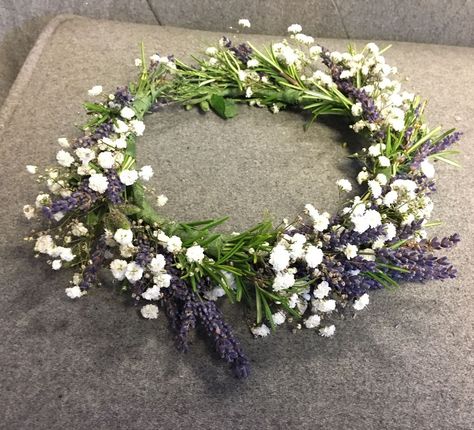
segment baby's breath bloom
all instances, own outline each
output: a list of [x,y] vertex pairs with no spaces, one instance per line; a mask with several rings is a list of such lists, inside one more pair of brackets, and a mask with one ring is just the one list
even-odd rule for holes
[[157,319],[159,311],[157,306],[153,304],[147,304],[141,308],[141,312],[142,316],[146,319]]
[[324,337],[332,337],[334,334],[336,329],[334,325],[329,325],[331,326],[326,326],[321,328],[319,331],[320,335]]
[[65,289],[66,294],[69,298],[74,299],[79,298],[86,294],[86,292],[81,290],[79,286],[72,286],[74,287],[69,287]]
[[345,179],[339,179],[336,183],[341,190],[347,192],[348,192],[352,190],[352,186],[349,180]]
[[126,106],[122,108],[120,112],[121,117],[129,120],[135,116],[135,111],[131,108],[127,106]]
[[292,34],[300,33],[302,30],[302,26],[298,24],[293,24],[289,26],[287,30],[289,34],[290,33],[294,33]]
[[113,237],[114,237],[115,241],[121,245],[131,245],[133,241],[133,234],[132,230],[128,229],[118,228],[120,229],[117,229]]
[[108,181],[106,176],[100,173],[95,173],[90,176],[89,181],[89,187],[100,194],[102,194],[107,190],[108,186]]
[[435,174],[435,170],[433,164],[432,164],[426,159],[420,163],[420,167],[423,174],[428,178],[433,178]]
[[121,172],[120,171],[119,177],[120,181],[124,184],[128,186],[130,186],[134,184],[138,179],[139,175],[137,171],[133,169],[126,169]]
[[57,139],[58,144],[63,148],[69,148],[70,146],[68,139],[64,137],[62,137]]
[[311,268],[315,268],[320,264],[322,263],[323,257],[324,255],[322,250],[315,246],[311,245],[307,247],[304,258],[305,258],[306,264]]
[[63,150],[59,150],[56,156],[57,163],[64,167],[70,167],[74,162],[74,157],[68,152]]
[[255,337],[265,337],[269,335],[270,333],[270,328],[264,324],[261,324],[261,325],[253,327],[250,329],[252,333]]
[[365,308],[369,303],[369,295],[366,293],[355,300],[353,305],[354,309],[359,311]]
[[251,26],[251,24],[249,20],[247,19],[239,19],[238,24],[243,27],[246,28],[250,28]]
[[152,177],[154,173],[152,167],[148,165],[147,165],[145,166],[144,166],[140,169],[139,176],[142,180],[147,181],[149,181]]
[[189,262],[192,263],[202,263],[203,260],[205,256],[204,254],[204,250],[201,246],[197,245],[194,245],[187,249],[186,253],[186,257]]
[[101,94],[103,90],[103,87],[100,85],[96,85],[89,89],[88,91],[88,95],[91,96],[97,96]]
[[320,324],[321,319],[319,315],[315,314],[314,314],[310,316],[304,321],[305,328],[311,329],[319,326]]
[[23,208],[23,212],[26,218],[28,219],[32,219],[35,215],[35,207],[34,207],[30,205],[24,205]]
[[162,194],[157,197],[157,205],[160,207],[165,206],[168,201],[168,197]]

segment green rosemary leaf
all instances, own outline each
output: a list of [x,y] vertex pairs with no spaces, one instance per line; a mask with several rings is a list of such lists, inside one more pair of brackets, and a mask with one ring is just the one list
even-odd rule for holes
[[213,94],[209,100],[211,108],[220,116],[225,119],[228,119],[233,117],[237,114],[237,110],[236,103],[233,101],[216,94]]

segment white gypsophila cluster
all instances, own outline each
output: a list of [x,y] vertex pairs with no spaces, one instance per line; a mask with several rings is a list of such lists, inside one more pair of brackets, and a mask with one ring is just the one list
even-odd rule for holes
[[381,120],[375,123],[362,118],[363,109],[360,103],[355,103],[352,108],[352,114],[356,118],[361,117],[352,126],[355,132],[359,132],[366,129],[372,132],[384,129],[389,126],[396,131],[402,131],[405,126],[405,115],[406,111],[414,99],[414,94],[402,91],[400,82],[389,77],[397,73],[397,69],[387,64],[377,45],[369,42],[361,53],[340,52],[334,52],[329,55],[334,63],[342,68],[340,79],[357,79],[361,84],[360,88],[373,100],[375,107],[381,115]]
[[[58,138],[58,143],[61,148],[55,156],[59,167],[55,169],[47,169],[46,174],[46,182],[50,193],[64,197],[70,196],[74,190],[68,185],[71,178],[78,175],[88,180],[88,185],[91,190],[103,195],[108,191],[110,184],[108,174],[111,169],[117,171],[120,181],[126,186],[132,186],[138,179],[149,181],[153,175],[153,169],[149,166],[143,166],[139,171],[134,168],[129,157],[125,153],[130,135],[141,136],[145,128],[143,121],[137,119],[134,109],[129,106],[123,106],[119,113],[119,117],[114,120],[113,133],[99,140],[92,147],[86,146],[79,146],[72,149],[68,139],[63,137]],[[34,218],[37,214],[32,205],[25,205],[23,210],[25,215],[28,219]],[[89,92],[89,96],[96,96],[102,93],[102,86],[96,85]],[[27,171],[32,174],[37,174],[37,166],[27,165]],[[62,220],[62,216],[60,212],[52,217],[57,221]],[[50,200],[41,202],[43,207],[49,204]],[[113,100],[114,96],[110,94],[109,99]],[[40,199],[41,193],[36,200]]]
[[[337,295],[333,296],[331,287],[326,280],[322,280],[312,288],[296,279],[297,265],[303,264],[318,277],[321,273],[320,268],[324,261],[324,253],[319,242],[314,243],[309,237],[315,235],[326,234],[329,224],[329,214],[325,213],[321,214],[309,203],[306,207],[306,212],[312,224],[313,232],[307,235],[292,231],[292,227],[288,227],[286,231],[271,250],[267,261],[275,274],[271,288],[274,292],[287,299],[288,307],[297,309],[301,315],[309,311],[309,316],[304,319],[303,324],[305,328],[320,328],[319,334],[329,337],[333,335],[335,329],[332,325],[325,327],[321,327],[322,321],[328,318],[331,313],[337,309]],[[357,246],[349,244],[341,251],[349,259],[355,258],[360,254]],[[285,310],[281,309],[273,314],[273,323],[277,325],[283,323],[286,318]],[[255,336],[266,336],[270,332],[264,324],[251,329]],[[361,311],[365,297],[353,309]]]

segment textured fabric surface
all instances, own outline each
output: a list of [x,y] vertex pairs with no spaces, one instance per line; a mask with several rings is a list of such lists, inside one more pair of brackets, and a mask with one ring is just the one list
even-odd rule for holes
[[303,25],[304,31],[314,36],[334,38],[372,38],[467,46],[474,46],[474,1],[456,0],[403,0],[396,2],[389,0],[302,0],[289,2],[285,0],[198,0],[89,0],[0,0],[0,89],[0,104],[2,103],[24,60],[44,26],[54,15],[71,13],[84,16],[121,21],[169,25],[205,30],[228,31],[229,27],[236,27],[239,18],[246,17],[252,21],[252,33],[285,35],[288,25],[295,22]]
[[[308,330],[294,334],[284,328],[262,341],[250,337],[242,308],[222,305],[252,362],[253,374],[249,380],[237,381],[211,353],[204,340],[197,336],[188,355],[176,352],[164,315],[157,321],[144,321],[127,301],[107,285],[78,301],[70,301],[63,292],[70,274],[54,273],[32,256],[31,245],[20,240],[31,228],[20,214],[22,205],[31,201],[38,190],[25,171],[25,164],[47,165],[54,160],[57,137],[77,135],[74,125],[83,119],[80,105],[87,97],[87,89],[101,83],[108,92],[132,79],[136,72],[133,62],[142,39],[149,52],[172,53],[185,58],[221,35],[206,32],[66,17],[53,21],[27,61],[0,115],[1,169],[0,252],[0,429],[169,429],[174,428],[217,429],[471,429],[473,421],[473,302],[472,273],[474,238],[472,225],[474,177],[470,168],[474,160],[471,144],[474,136],[472,70],[474,66],[474,49],[397,43],[385,56],[411,79],[404,84],[429,98],[429,120],[464,130],[460,170],[439,164],[439,183],[434,216],[447,222],[437,230],[441,233],[459,232],[464,240],[450,255],[461,271],[456,281],[404,286],[397,292],[380,291],[372,295],[370,307],[353,319],[337,320],[338,335],[328,341]],[[157,173],[153,185],[171,198],[165,214],[184,220],[226,214],[232,215],[228,230],[245,227],[260,219],[266,209],[276,218],[291,217],[308,201],[323,209],[335,210],[340,200],[333,180],[354,174],[354,168],[346,161],[341,143],[355,144],[355,138],[330,121],[316,124],[306,133],[302,132],[303,118],[293,113],[269,114],[266,110],[241,108],[239,116],[231,121],[175,108],[149,116],[145,136],[139,140],[140,162],[153,164]],[[345,40],[322,40],[327,47],[344,49]],[[258,44],[271,38],[250,36]]]

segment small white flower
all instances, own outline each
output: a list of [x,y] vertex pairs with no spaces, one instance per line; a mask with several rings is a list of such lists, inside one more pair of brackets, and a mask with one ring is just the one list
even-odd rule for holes
[[383,204],[387,206],[389,206],[396,202],[398,198],[398,194],[397,191],[391,190],[393,191],[390,191],[384,196],[383,200]]
[[315,298],[322,299],[328,295],[331,290],[327,281],[323,281],[318,284],[318,286],[313,290],[313,295]]
[[250,28],[251,26],[251,24],[249,20],[247,19],[239,19],[238,24],[244,28]]
[[70,287],[65,289],[66,294],[69,298],[74,299],[79,298],[86,294],[86,292],[81,290],[79,286],[73,286],[75,287]]
[[145,129],[145,125],[143,121],[137,120],[133,120],[129,122],[133,132],[138,136],[142,136]]
[[290,254],[283,245],[276,245],[272,250],[270,255],[269,262],[273,267],[276,272],[284,271],[289,265],[290,261]]
[[118,228],[120,229],[117,229],[113,237],[114,237],[115,241],[121,245],[131,245],[133,241],[133,234],[132,230],[128,229]]
[[114,154],[112,152],[108,151],[104,151],[99,154],[97,158],[98,164],[104,169],[111,169],[113,166],[115,162]]
[[88,148],[80,147],[81,148],[77,148],[75,152],[77,156],[81,161],[84,165],[86,165],[95,158],[96,155],[94,151]]
[[97,85],[88,90],[88,95],[91,96],[96,96],[101,94],[103,90],[103,88],[101,85]]
[[360,171],[358,175],[357,176],[357,182],[360,184],[368,180],[369,175],[367,171]]
[[365,308],[369,303],[369,295],[366,293],[365,293],[357,299],[354,302],[353,306],[355,310],[359,311]]
[[358,247],[355,245],[349,244],[347,245],[346,245],[344,249],[344,253],[348,260],[356,257],[358,252]]
[[317,310],[324,313],[328,313],[334,311],[336,308],[336,301],[332,299],[328,299],[326,300],[314,300],[313,303],[313,307]]
[[135,116],[135,111],[131,108],[127,106],[126,106],[121,109],[120,114],[122,118],[129,120]]
[[71,231],[72,235],[79,237],[87,235],[88,231],[87,226],[86,228],[82,222],[77,222],[73,224]]
[[360,102],[358,102],[351,106],[351,112],[353,116],[359,116],[361,115],[363,111],[362,106]]
[[261,326],[257,326],[253,327],[250,329],[252,333],[255,337],[265,337],[269,335],[270,333],[270,328],[264,324],[259,325]]
[[119,177],[120,181],[124,184],[128,186],[132,185],[137,181],[139,176],[137,171],[133,169],[131,170],[127,169],[120,171]]
[[322,250],[316,246],[310,245],[306,250],[305,257],[304,257],[307,265],[311,268],[315,268],[320,264],[322,263],[324,254]]
[[279,113],[280,110],[277,104],[273,103],[270,109],[274,114]]
[[300,43],[307,45],[310,45],[314,43],[314,38],[310,36],[301,33],[294,35],[295,40]]
[[224,296],[226,294],[224,289],[221,287],[216,287],[204,292],[204,297],[208,300],[215,301],[219,298]]
[[370,42],[372,43],[368,43],[365,48],[372,54],[374,55],[378,55],[379,51],[379,47],[374,43]]
[[294,33],[292,34],[300,33],[302,30],[302,26],[298,24],[293,24],[289,26],[287,30],[289,34],[290,33]]
[[33,218],[35,215],[35,207],[34,207],[31,205],[27,205],[23,206],[23,211],[24,215],[28,220]]
[[380,173],[378,174],[377,174],[375,179],[380,185],[385,186],[387,183],[388,182],[386,174]]
[[26,165],[26,169],[28,173],[32,174],[36,174],[37,170],[37,166],[33,165]]
[[376,198],[380,197],[382,193],[382,189],[380,184],[378,181],[374,180],[369,180],[368,183],[368,185],[373,197]]
[[186,253],[186,257],[187,259],[190,263],[194,263],[195,262],[201,264],[205,256],[204,254],[204,250],[201,246],[197,245],[194,245],[187,249]]
[[162,272],[154,276],[153,280],[156,285],[161,289],[162,288],[168,288],[171,284],[171,279],[172,279],[171,275],[167,273]]
[[57,259],[52,261],[52,265],[51,265],[53,270],[59,270],[62,266],[62,261],[59,259]]
[[394,224],[393,223],[389,223],[384,226],[385,234],[386,241],[387,240],[392,240],[396,235],[396,228]]
[[433,165],[426,159],[420,163],[420,167],[423,174],[428,178],[433,178],[435,174],[435,169]]
[[320,315],[314,314],[310,316],[304,321],[304,326],[305,324],[306,328],[311,329],[319,326],[321,321]]
[[334,325],[330,325],[330,326],[323,327],[319,330],[319,334],[324,337],[332,337],[334,334],[336,329]]
[[69,142],[67,138],[62,137],[57,139],[58,144],[63,148],[69,148],[70,146]]
[[157,300],[161,298],[161,289],[159,286],[155,285],[152,286],[154,287],[149,288],[143,293],[141,295],[144,299],[149,300]]
[[145,166],[144,166],[140,169],[139,176],[142,180],[147,181],[149,181],[152,177],[154,173],[152,167],[148,165],[147,165]]
[[72,248],[58,247],[59,255],[61,259],[62,260],[68,262],[72,261],[75,257],[75,256],[72,252]]
[[247,63],[247,67],[250,68],[254,68],[259,66],[259,61],[256,59],[250,59]]
[[157,197],[157,205],[160,207],[165,206],[168,201],[168,197],[162,194]]
[[179,252],[182,248],[182,240],[177,236],[170,236],[166,242],[166,248],[169,252],[174,253],[175,253]]
[[57,212],[53,215],[53,219],[58,222],[62,219],[64,218],[64,213],[62,212]]
[[272,314],[272,318],[275,325],[280,325],[284,323],[286,319],[286,315],[281,311],[275,312],[277,313]]
[[317,45],[310,47],[309,52],[310,56],[314,58],[314,57],[318,57],[322,52],[322,48],[318,45]]
[[339,179],[336,183],[341,190],[347,192],[348,192],[352,190],[352,186],[349,180],[345,179]]
[[163,255],[161,254],[157,254],[150,262],[149,264],[150,270],[152,273],[156,274],[162,271],[165,267],[166,261]]
[[37,196],[35,200],[35,206],[38,208],[45,206],[50,203],[50,198],[49,194],[44,193],[37,195]]
[[116,259],[111,262],[110,267],[112,274],[114,278],[120,281],[124,279],[127,268],[127,261],[119,259]]
[[389,167],[390,165],[390,159],[387,157],[382,155],[378,157],[378,160],[381,167]]
[[137,67],[140,67],[142,64],[142,60],[140,58],[136,58],[134,61],[134,65]]
[[245,94],[246,98],[250,98],[253,94],[253,92],[251,88],[252,87],[248,87],[246,88],[246,92]]
[[215,47],[208,47],[205,52],[208,56],[213,56],[217,54],[218,53],[218,49]]
[[160,56],[158,54],[154,54],[150,56],[150,61],[153,63],[159,63],[160,61]]
[[55,247],[54,242],[51,236],[49,235],[41,235],[36,241],[34,249],[37,252],[45,254],[49,254],[54,247]]
[[129,263],[128,263],[125,274],[125,277],[132,283],[134,283],[141,279],[143,275],[143,268],[135,262],[134,261]]
[[114,131],[117,133],[121,134],[125,133],[129,131],[129,127],[124,121],[117,119],[115,124],[114,125]]
[[285,272],[283,273],[278,273],[274,279],[272,287],[274,291],[280,291],[285,290],[293,286],[295,282],[294,274],[292,273]]
[[141,308],[141,312],[142,316],[146,319],[157,319],[159,311],[157,306],[153,304],[147,304]]
[[108,181],[105,175],[104,175],[100,173],[95,173],[90,176],[89,181],[89,187],[100,194],[103,194],[107,189],[108,185]]
[[380,144],[376,144],[371,146],[368,148],[368,153],[373,157],[379,157],[377,156],[381,155],[381,146]]
[[74,159],[72,155],[68,152],[63,150],[59,150],[56,156],[56,159],[59,164],[64,167],[69,167],[74,163]]

